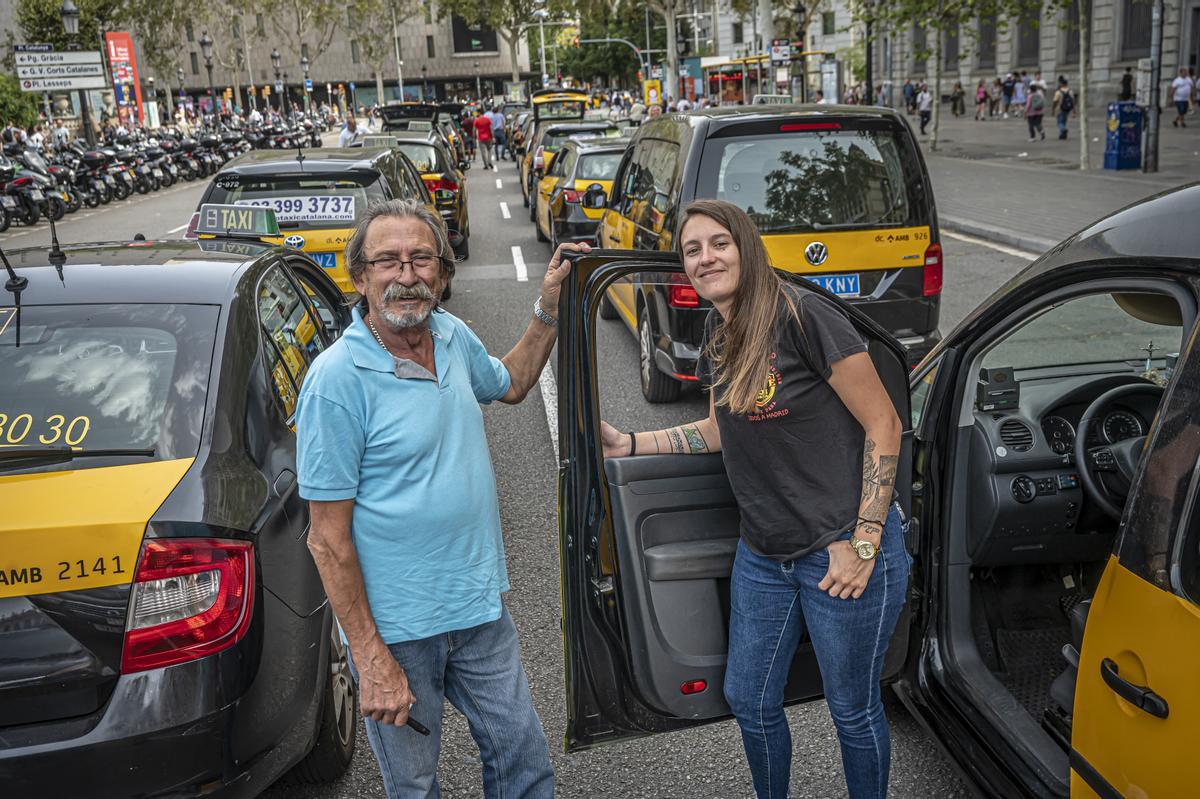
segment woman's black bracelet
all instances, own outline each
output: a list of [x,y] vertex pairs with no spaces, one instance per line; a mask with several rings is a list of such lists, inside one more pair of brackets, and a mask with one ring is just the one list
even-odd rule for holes
[[636,434],[631,431],[628,434],[630,438],[630,450],[629,455],[632,456],[636,455]]
[[879,521],[874,520],[863,517],[858,517],[856,526],[866,525],[870,525],[878,527],[882,531],[884,527],[884,523]]

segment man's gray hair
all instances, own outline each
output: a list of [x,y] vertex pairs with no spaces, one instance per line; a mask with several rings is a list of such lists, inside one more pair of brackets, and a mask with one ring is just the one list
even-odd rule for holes
[[[374,203],[369,206],[356,226],[345,248],[345,259],[348,274],[352,281],[357,281],[368,267],[365,245],[368,227],[374,221],[381,218],[412,218],[420,220],[431,230],[436,246],[438,255],[445,259],[455,259],[444,223],[440,216],[415,199],[394,199],[389,201]],[[449,270],[443,262],[442,275]]]

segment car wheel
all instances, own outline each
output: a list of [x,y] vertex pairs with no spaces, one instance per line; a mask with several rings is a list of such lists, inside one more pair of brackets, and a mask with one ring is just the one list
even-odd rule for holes
[[535,229],[536,237],[539,242],[546,242],[550,240],[542,231],[541,227],[536,221],[536,207],[534,210],[533,216],[535,220]]
[[348,649],[341,639],[336,622],[332,625],[328,662],[328,676],[322,710],[313,748],[290,774],[295,781],[307,784],[327,783],[341,776],[349,767],[354,752],[358,723],[357,687],[350,671]]
[[37,224],[41,214],[39,207],[36,205],[25,207],[22,212],[20,218],[23,224],[27,226],[31,226]]
[[463,240],[458,246],[453,248],[454,252],[458,259],[463,260],[467,259],[469,256],[469,236],[464,236]]
[[616,308],[608,297],[606,292],[601,298],[598,310],[598,314],[601,319],[610,320],[617,320],[619,315]]
[[662,373],[654,362],[654,347],[648,314],[644,307],[639,314],[638,332],[640,363],[640,381],[643,395],[649,403],[665,403],[677,401],[680,391],[680,383]]

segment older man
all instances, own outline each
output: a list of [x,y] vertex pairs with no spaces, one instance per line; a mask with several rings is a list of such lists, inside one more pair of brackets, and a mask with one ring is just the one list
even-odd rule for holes
[[[352,654],[368,735],[390,797],[438,797],[436,773],[444,698],[465,715],[482,756],[485,797],[552,797],[555,786],[546,741],[519,658],[517,632],[500,596],[508,589],[494,477],[479,404],[520,402],[536,383],[555,341],[559,288],[570,267],[565,250],[587,251],[587,245],[562,245],[551,260],[524,336],[502,360],[490,356],[468,325],[438,306],[452,252],[441,219],[414,201],[398,200],[370,207],[345,248],[349,275],[362,299],[345,334],[317,358],[305,381],[297,411],[300,491],[311,507],[309,546]],[[430,733],[423,736],[409,718],[409,710]]]

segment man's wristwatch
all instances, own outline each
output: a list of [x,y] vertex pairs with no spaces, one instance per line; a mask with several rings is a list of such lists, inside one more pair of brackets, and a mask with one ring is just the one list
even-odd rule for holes
[[879,547],[875,544],[867,540],[860,539],[853,534],[849,541],[850,546],[861,560],[873,560],[879,555]]
[[540,296],[535,301],[534,312],[535,317],[541,322],[551,327],[557,327],[558,323],[558,320],[544,311],[540,303]]

